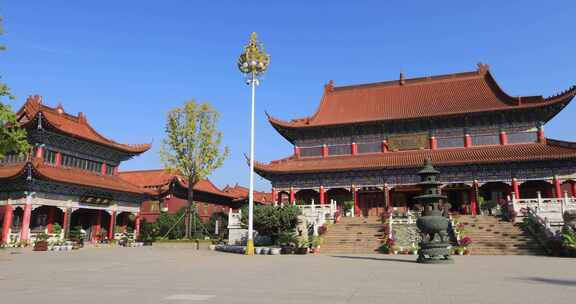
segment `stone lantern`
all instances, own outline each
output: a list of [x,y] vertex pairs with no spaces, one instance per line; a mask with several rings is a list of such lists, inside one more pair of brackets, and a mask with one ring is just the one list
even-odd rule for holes
[[453,263],[453,261],[450,257],[450,241],[447,230],[449,226],[448,212],[447,207],[442,206],[440,201],[447,198],[440,193],[440,184],[437,179],[440,172],[434,168],[430,159],[426,159],[424,166],[418,173],[420,177],[420,181],[419,185],[424,193],[414,198],[425,207],[421,216],[417,220],[417,226],[420,231],[422,240],[419,244],[420,248],[417,262],[434,264]]

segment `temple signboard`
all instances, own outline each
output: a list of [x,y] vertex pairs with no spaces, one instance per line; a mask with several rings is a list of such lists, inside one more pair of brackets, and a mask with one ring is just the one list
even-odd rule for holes
[[388,143],[388,148],[393,151],[408,150],[429,149],[429,140],[428,133],[415,133],[417,134],[403,135],[398,135],[390,136],[387,141]]

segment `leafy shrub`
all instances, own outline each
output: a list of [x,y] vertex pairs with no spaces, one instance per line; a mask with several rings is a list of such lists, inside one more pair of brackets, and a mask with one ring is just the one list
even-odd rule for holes
[[[275,243],[280,234],[285,232],[292,233],[295,229],[298,223],[298,216],[302,213],[298,207],[291,205],[278,206],[266,205],[254,205],[253,220],[254,229],[261,235],[270,236]],[[248,213],[247,206],[244,206],[242,210],[242,223],[248,223]]]
[[58,235],[60,235],[62,231],[62,228],[59,223],[54,223],[52,226],[52,233]]

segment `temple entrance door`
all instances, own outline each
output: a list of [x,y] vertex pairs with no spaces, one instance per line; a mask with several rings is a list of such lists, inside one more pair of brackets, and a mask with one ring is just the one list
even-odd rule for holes
[[361,212],[362,216],[366,217],[371,216],[379,216],[385,211],[385,207],[384,194],[382,190],[376,191],[363,191],[359,193],[359,205]]

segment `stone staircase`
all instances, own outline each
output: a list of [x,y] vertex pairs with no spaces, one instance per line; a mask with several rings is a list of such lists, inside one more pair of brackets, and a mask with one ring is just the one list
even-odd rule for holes
[[378,217],[369,217],[365,218],[361,217],[343,217],[340,222],[331,226],[323,237],[324,241],[321,247],[321,253],[326,254],[367,254],[378,253],[378,249],[381,245],[382,233],[383,226]]
[[461,216],[457,218],[459,222],[464,224],[464,228],[467,236],[471,237],[473,243],[470,248],[473,255],[546,255],[545,250],[526,232],[516,225],[493,216]]

